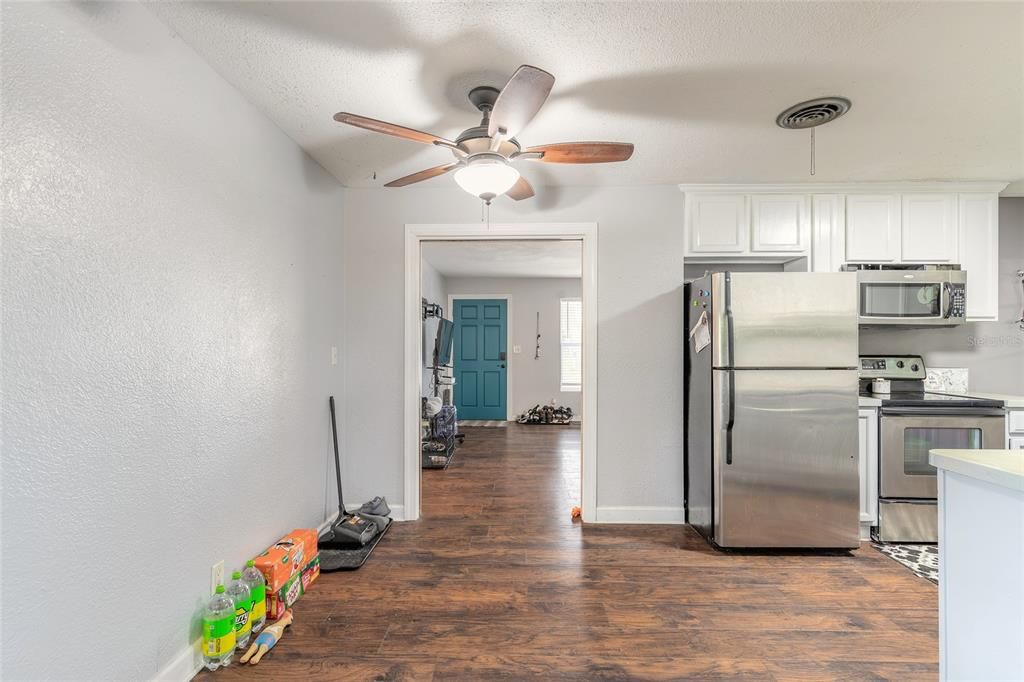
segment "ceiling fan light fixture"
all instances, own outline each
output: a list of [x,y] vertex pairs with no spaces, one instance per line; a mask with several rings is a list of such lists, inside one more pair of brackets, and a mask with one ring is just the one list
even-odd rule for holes
[[462,167],[456,171],[454,177],[456,182],[463,190],[488,202],[498,196],[504,194],[514,186],[519,179],[520,175],[519,171],[510,165],[505,158],[497,154],[481,154],[473,157]]

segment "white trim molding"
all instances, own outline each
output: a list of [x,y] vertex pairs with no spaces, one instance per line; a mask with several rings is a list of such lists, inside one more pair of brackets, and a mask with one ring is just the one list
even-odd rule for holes
[[725,184],[721,183],[705,184],[679,184],[679,189],[683,192],[756,194],[787,193],[816,194],[904,193],[969,192],[1001,192],[1010,184],[1005,181],[884,181],[882,182],[851,182],[805,183]]
[[[486,299],[502,299],[506,301],[506,413],[506,421],[515,421],[515,415],[510,413],[513,396],[513,387],[514,381],[508,360],[508,356],[511,352],[510,341],[514,337],[512,331],[512,310],[513,296],[506,294],[453,294],[449,293],[447,297],[447,309],[452,317],[450,318],[454,323],[454,300]],[[453,388],[452,395],[453,405],[458,388],[457,383]],[[454,360],[453,358],[452,371],[454,377]]]
[[603,506],[597,508],[595,522],[606,524],[685,524],[684,507]]
[[404,364],[403,515],[406,520],[417,520],[420,514],[420,395],[422,347],[420,294],[421,242],[436,240],[561,240],[570,239],[582,241],[582,290],[584,330],[583,343],[583,379],[581,445],[581,502],[583,521],[596,522],[597,484],[597,282],[598,224],[591,222],[580,223],[464,224],[406,224],[405,229],[405,295]]

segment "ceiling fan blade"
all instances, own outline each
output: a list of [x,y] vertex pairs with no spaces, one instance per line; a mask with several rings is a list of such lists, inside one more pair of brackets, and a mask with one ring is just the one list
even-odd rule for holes
[[488,135],[493,138],[500,133],[506,139],[514,137],[532,120],[547,99],[555,80],[551,74],[541,69],[528,65],[522,65],[516,71],[499,94],[489,117]]
[[[628,160],[632,155],[634,148],[633,144],[629,143],[599,142],[572,142],[544,145],[527,148],[520,153],[526,158],[549,163],[580,164],[616,162]],[[539,153],[543,156],[534,156]]]
[[426,144],[438,144],[451,147],[456,146],[453,142],[428,133],[386,122],[346,112],[339,112],[333,116],[336,121],[368,130]]
[[392,181],[384,185],[386,187],[402,187],[436,177],[444,174],[458,167],[460,164],[457,162],[449,164],[429,168]]
[[529,198],[534,196],[534,191],[530,183],[524,177],[520,175],[520,177],[510,190],[506,191],[506,195],[515,200],[518,201]]

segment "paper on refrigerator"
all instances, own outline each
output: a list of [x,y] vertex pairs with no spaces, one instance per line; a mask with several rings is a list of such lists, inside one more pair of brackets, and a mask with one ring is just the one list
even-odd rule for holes
[[707,310],[703,310],[698,320],[689,333],[690,338],[694,346],[695,353],[699,353],[705,349],[710,344],[711,340]]

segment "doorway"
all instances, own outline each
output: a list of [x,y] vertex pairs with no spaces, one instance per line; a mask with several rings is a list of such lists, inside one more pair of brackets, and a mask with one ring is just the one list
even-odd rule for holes
[[[554,301],[554,311],[543,313],[546,324],[558,324],[558,306],[574,300],[580,327],[575,339],[575,354],[566,354],[578,363],[575,381],[565,382],[554,390],[576,390],[574,414],[583,421],[577,428],[579,487],[571,496],[581,505],[584,520],[593,521],[596,504],[597,447],[595,422],[597,383],[596,339],[597,335],[596,304],[597,232],[595,224],[472,225],[406,225],[406,418],[404,471],[405,515],[409,521],[420,517],[421,482],[420,449],[421,425],[421,400],[426,380],[421,359],[431,340],[422,330],[421,310],[426,298],[419,284],[430,274],[421,265],[421,247],[434,246],[436,242],[486,242],[514,251],[517,242],[576,243],[579,274],[575,292],[563,292]],[[514,419],[530,398],[525,380],[518,389],[508,366],[509,361],[539,366],[541,357],[558,364],[559,330],[547,331],[543,343],[547,353],[541,353],[541,342],[533,343],[535,312],[529,325],[517,318],[509,303],[516,297],[498,294],[491,287],[478,295],[462,292],[445,301],[446,318],[458,316],[467,332],[455,331],[454,336],[458,343],[456,358],[467,348],[467,362],[498,363],[496,368],[467,366],[476,373],[476,383],[469,376],[461,382],[456,375],[453,385],[435,392],[445,395],[458,407],[461,422],[466,408],[485,407],[494,411],[483,415],[499,421]],[[492,370],[506,369],[504,398],[502,406],[501,375]],[[544,430],[545,426],[519,426],[507,421],[514,428]],[[492,339],[489,347],[479,339],[488,333]],[[521,338],[511,336],[518,323]],[[495,322],[487,332],[487,319]],[[460,382],[465,389],[460,397]]]

